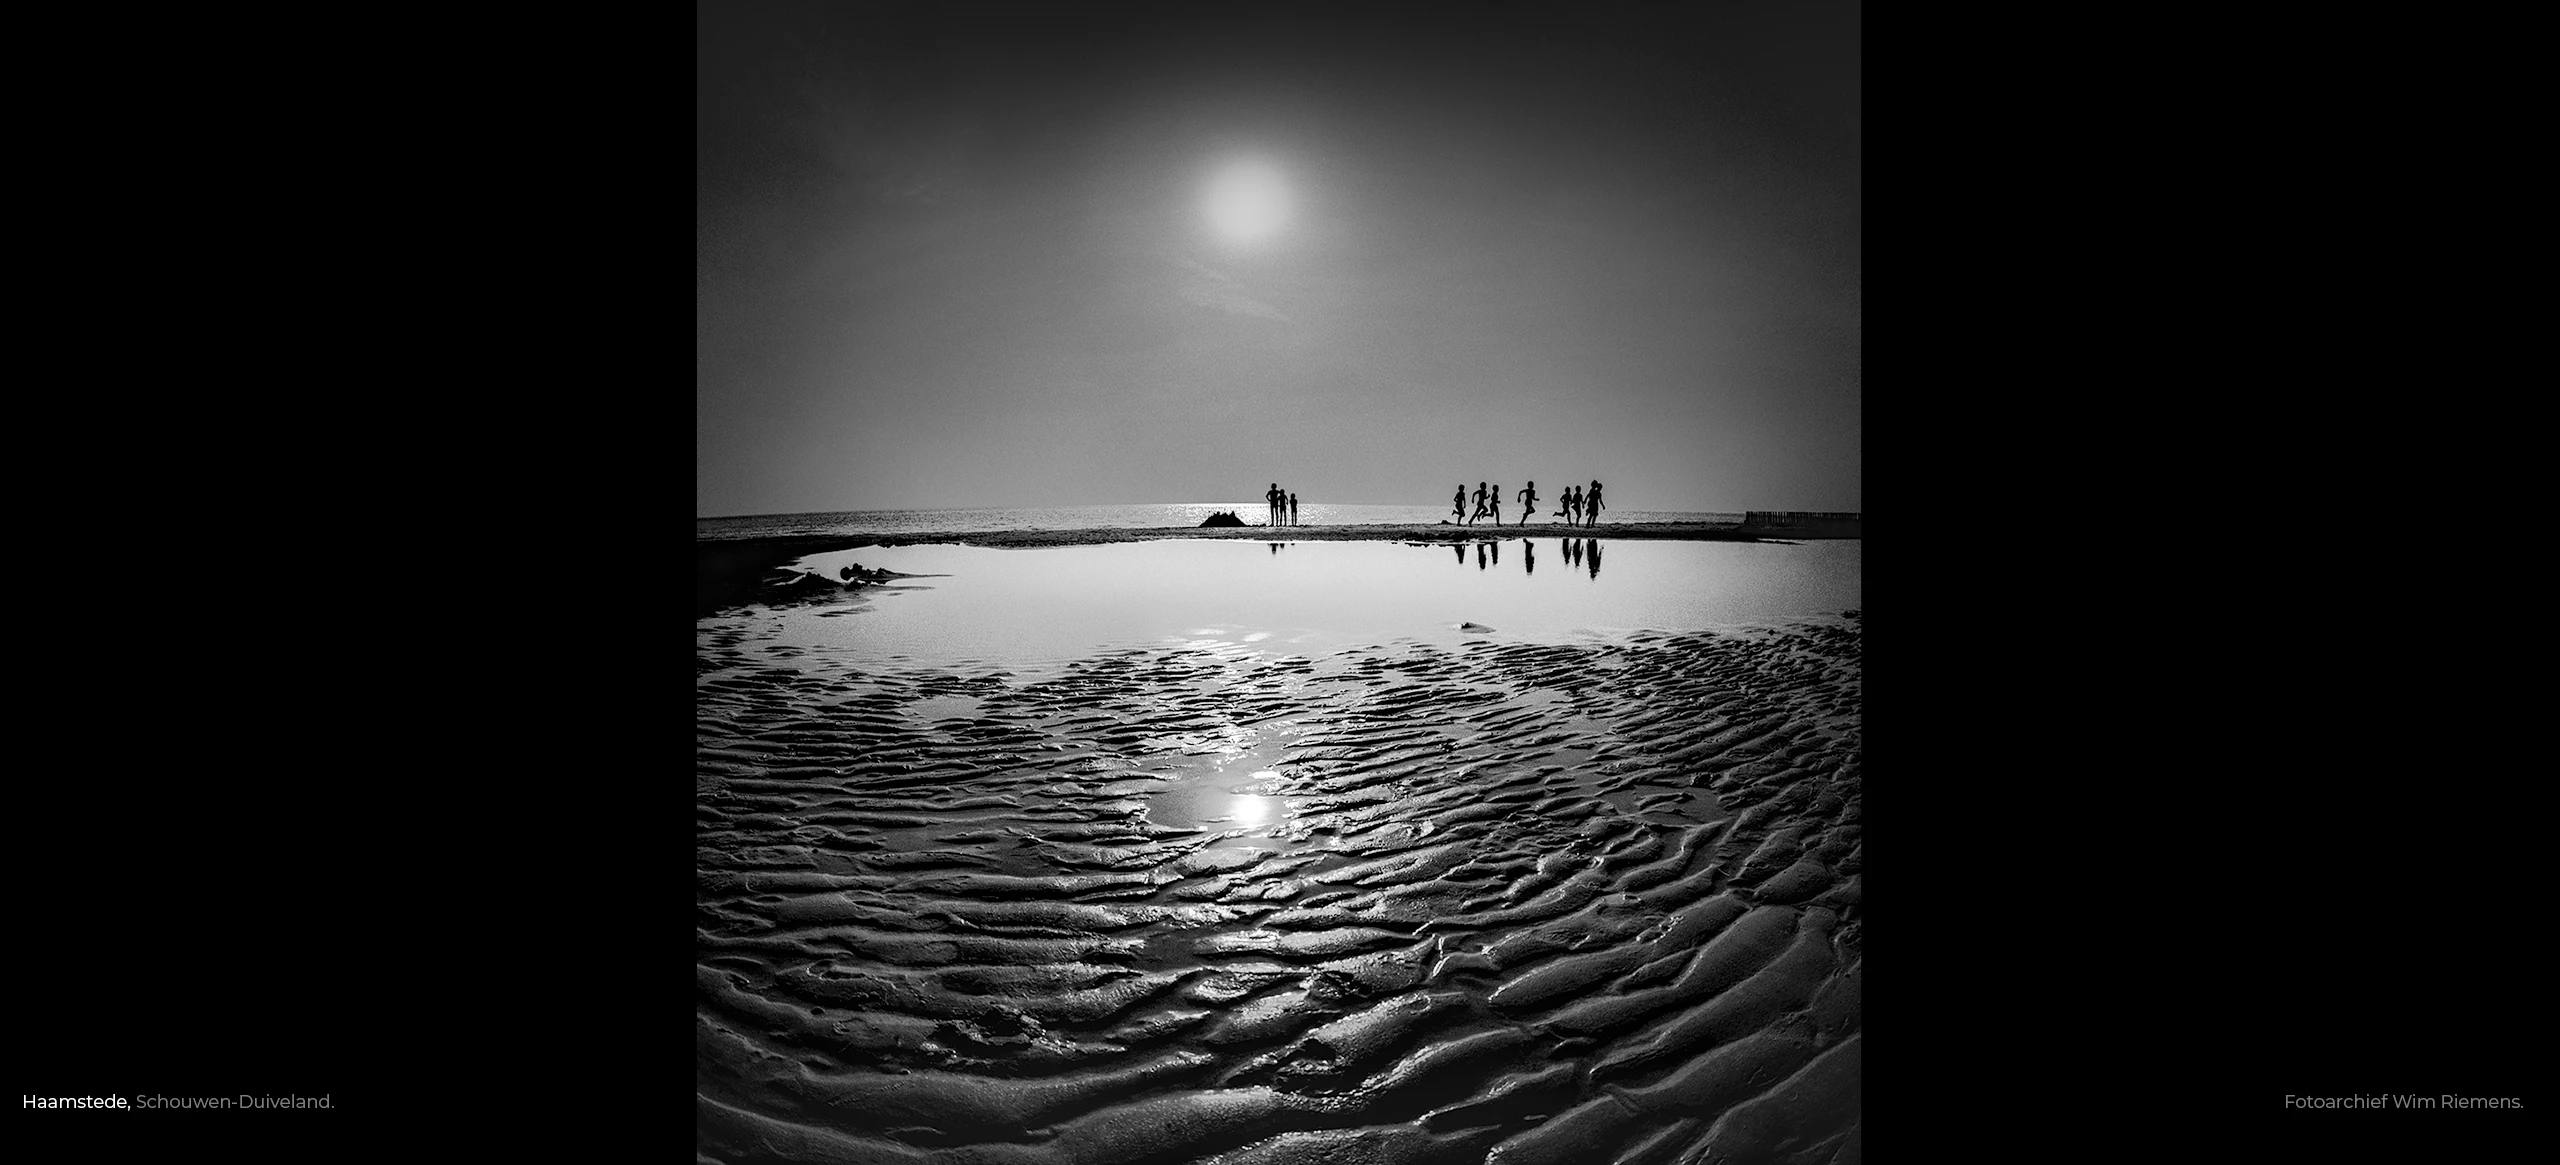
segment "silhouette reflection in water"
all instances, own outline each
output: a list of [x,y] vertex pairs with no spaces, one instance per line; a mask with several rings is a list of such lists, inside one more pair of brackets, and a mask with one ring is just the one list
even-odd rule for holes
[[1485,544],[1479,542],[1476,547],[1476,558],[1479,569],[1483,570],[1487,568],[1487,557]]
[[1528,540],[1523,538],[1524,574],[1534,574],[1534,544]]
[[1280,552],[1285,544],[1276,542],[1272,543],[1268,543],[1271,553],[1275,555]]
[[1569,538],[1561,540],[1564,556],[1569,567],[1579,566],[1581,562],[1580,539]]
[[1465,563],[1465,547],[1461,544],[1453,544],[1452,549],[1456,556],[1458,562],[1462,567]]
[[1601,543],[1596,539],[1590,539],[1585,553],[1588,563],[1589,574],[1592,579],[1596,579],[1601,567]]

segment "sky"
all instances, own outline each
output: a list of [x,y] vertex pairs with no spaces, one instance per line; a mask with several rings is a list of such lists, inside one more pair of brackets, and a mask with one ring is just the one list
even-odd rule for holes
[[1860,7],[1815,0],[1651,10],[1574,6],[1322,10],[1287,6],[1058,5],[1045,18],[968,5],[707,3],[697,10],[696,516],[879,509],[1255,500],[1275,480],[1310,502],[1442,504],[1456,486],[1604,483],[1611,508],[1625,510],[1862,510]]

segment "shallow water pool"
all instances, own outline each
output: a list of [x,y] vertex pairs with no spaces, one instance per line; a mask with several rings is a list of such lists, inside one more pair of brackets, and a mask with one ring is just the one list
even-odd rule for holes
[[1861,606],[1861,542],[1845,540],[1787,544],[1532,537],[1449,545],[1367,542],[1263,543],[1182,539],[1062,548],[1006,549],[945,545],[866,547],[811,556],[797,565],[832,578],[849,563],[922,576],[813,603],[767,611],[774,645],[939,664],[973,662],[1015,667],[1077,658],[1101,650],[1214,641],[1299,656],[1398,641],[1450,644],[1478,638],[1551,640],[1632,630],[1689,630],[1838,615]]

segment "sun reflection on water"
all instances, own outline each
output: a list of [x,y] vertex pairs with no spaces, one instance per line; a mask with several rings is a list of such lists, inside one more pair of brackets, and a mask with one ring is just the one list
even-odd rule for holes
[[1277,799],[1265,796],[1246,794],[1236,794],[1231,797],[1229,817],[1236,825],[1257,826],[1267,824],[1277,818],[1280,809]]

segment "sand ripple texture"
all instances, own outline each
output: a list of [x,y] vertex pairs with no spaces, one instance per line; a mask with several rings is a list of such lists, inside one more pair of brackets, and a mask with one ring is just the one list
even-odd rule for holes
[[706,623],[698,688],[697,1155],[704,1161],[1088,1163],[1857,1161],[1861,1151],[1860,626],[1836,620],[1753,630],[1629,636],[1566,644],[1408,642],[1309,659],[1206,643],[1097,656],[1046,677],[768,655]]

